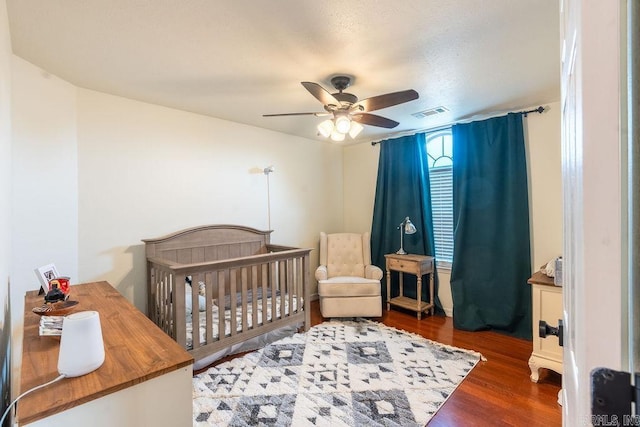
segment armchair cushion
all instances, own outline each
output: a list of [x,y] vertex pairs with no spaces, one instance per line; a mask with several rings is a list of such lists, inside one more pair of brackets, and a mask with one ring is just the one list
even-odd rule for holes
[[363,254],[362,235],[354,233],[341,233],[337,234],[331,234],[327,235],[327,262],[326,264],[329,277],[342,276],[355,276],[364,277],[364,268],[365,264]]
[[347,297],[370,296],[380,296],[381,292],[379,280],[368,279],[364,278],[349,276],[340,276],[325,280],[320,281],[318,285],[318,293],[321,298],[326,297],[330,298],[335,297]]

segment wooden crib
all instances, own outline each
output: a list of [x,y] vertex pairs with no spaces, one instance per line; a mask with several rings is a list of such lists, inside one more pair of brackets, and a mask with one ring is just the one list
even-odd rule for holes
[[270,244],[270,231],[262,231],[247,227],[234,225],[208,225],[179,231],[163,237],[144,240],[147,260],[148,304],[148,315],[151,320],[192,354],[195,360],[194,369],[200,369],[229,354],[253,350],[282,337],[293,333],[303,326],[306,331],[310,326],[309,297],[310,275],[309,256],[310,250]]

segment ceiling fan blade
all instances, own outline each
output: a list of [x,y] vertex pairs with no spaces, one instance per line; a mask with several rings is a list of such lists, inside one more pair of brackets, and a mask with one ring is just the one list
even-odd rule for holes
[[330,93],[317,83],[311,82],[301,82],[302,85],[317,99],[324,105],[334,105],[339,108],[341,105],[340,101],[338,100]]
[[373,111],[408,102],[416,99],[420,96],[414,89],[390,93],[372,97],[357,102],[351,109],[353,111],[359,111],[366,112]]
[[264,114],[261,116],[266,117],[288,116],[293,116],[312,115],[318,117],[326,116],[332,114],[328,112],[301,112],[299,113],[286,113],[268,114]]
[[393,128],[399,125],[399,122],[383,117],[372,114],[365,113],[361,114],[356,114],[352,115],[352,119],[357,122],[368,125],[386,128]]

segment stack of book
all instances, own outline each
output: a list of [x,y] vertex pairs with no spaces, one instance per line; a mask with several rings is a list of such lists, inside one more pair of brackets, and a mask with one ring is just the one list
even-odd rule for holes
[[39,336],[60,336],[62,333],[62,329],[64,316],[46,316],[42,315],[40,319],[39,328]]

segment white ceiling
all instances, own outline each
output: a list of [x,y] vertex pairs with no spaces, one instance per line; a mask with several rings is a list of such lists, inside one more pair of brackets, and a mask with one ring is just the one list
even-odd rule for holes
[[[405,131],[430,128],[475,116],[541,105],[559,100],[559,8],[557,0],[323,0],[7,0],[13,53],[77,86],[317,140],[315,125],[323,119],[312,116],[262,118],[263,113],[322,111],[322,105],[299,82],[314,81],[332,92],[330,77],[344,73],[356,77],[348,91],[362,98],[413,88],[421,95],[418,100],[374,112],[401,123],[392,130],[367,126],[357,141],[376,140]],[[436,106],[445,106],[451,111],[419,120],[410,115]]]

